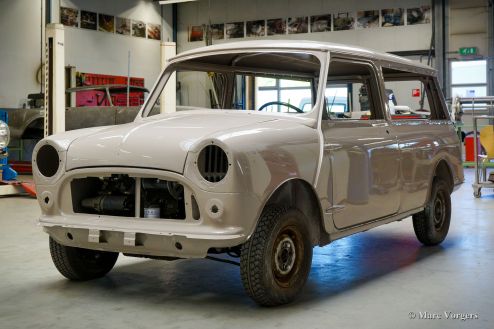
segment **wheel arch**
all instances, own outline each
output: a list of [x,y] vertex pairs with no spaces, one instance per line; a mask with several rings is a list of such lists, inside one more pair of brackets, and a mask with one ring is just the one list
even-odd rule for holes
[[453,173],[451,168],[447,161],[443,158],[441,158],[436,164],[431,181],[431,185],[435,178],[438,178],[444,180],[448,185],[451,194],[453,192],[454,186],[454,182]]
[[454,189],[454,183],[453,172],[448,162],[445,158],[441,158],[437,160],[433,170],[432,171],[429,181],[427,196],[425,203],[426,205],[430,200],[433,183],[436,178],[442,179],[448,184],[450,195]]
[[329,243],[329,238],[324,229],[323,215],[321,206],[316,192],[311,184],[304,180],[299,178],[294,178],[286,181],[281,184],[273,191],[262,209],[263,209],[271,205],[282,205],[297,209],[303,213],[309,222],[309,229],[313,245],[320,245]]

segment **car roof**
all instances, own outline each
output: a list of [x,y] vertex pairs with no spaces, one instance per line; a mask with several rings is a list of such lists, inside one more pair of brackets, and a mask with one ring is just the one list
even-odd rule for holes
[[429,66],[395,55],[381,52],[356,46],[333,43],[302,40],[254,40],[252,41],[247,41],[223,43],[215,45],[197,48],[183,52],[172,58],[170,62],[180,61],[204,55],[211,55],[217,52],[222,53],[232,51],[264,51],[274,50],[315,51],[328,51],[333,54],[337,54],[355,56],[380,61],[385,67],[405,70],[427,75],[436,76],[436,70]]

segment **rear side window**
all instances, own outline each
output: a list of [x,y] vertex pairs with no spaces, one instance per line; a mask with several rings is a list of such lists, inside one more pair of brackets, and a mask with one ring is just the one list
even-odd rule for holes
[[383,69],[387,107],[389,107],[390,113],[393,120],[402,120],[419,119],[426,120],[430,119],[443,120],[449,118],[445,112],[441,100],[440,92],[436,87],[435,80],[431,77]]

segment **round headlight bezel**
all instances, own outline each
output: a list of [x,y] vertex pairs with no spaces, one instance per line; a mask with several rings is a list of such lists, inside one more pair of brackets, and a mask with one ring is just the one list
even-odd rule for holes
[[10,142],[10,129],[7,124],[4,121],[0,120],[0,148],[4,149],[5,147],[6,149]]

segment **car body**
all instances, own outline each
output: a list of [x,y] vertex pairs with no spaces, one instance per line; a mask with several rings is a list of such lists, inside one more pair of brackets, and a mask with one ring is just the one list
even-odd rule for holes
[[[70,106],[66,108],[66,131],[70,130],[100,126],[119,124],[131,122],[134,120],[144,100],[137,100],[137,104],[133,106],[115,106],[112,102],[112,98],[116,95],[127,94],[127,85],[99,85],[97,86],[86,86],[71,88],[66,90],[68,96],[75,95],[79,93],[93,93],[96,99],[99,94],[99,99],[93,106]],[[43,108],[19,108],[17,109],[8,109],[9,115],[9,124],[13,139],[43,139],[44,119],[45,112]],[[148,93],[147,89],[142,87],[130,86],[129,93]]]
[[[253,41],[212,46],[183,53],[171,59],[134,122],[123,125],[76,130],[48,137],[38,143],[33,154],[33,172],[42,213],[39,223],[49,235],[55,264],[66,277],[76,279],[97,277],[76,269],[66,270],[70,264],[59,254],[74,250],[106,254],[110,260],[99,268],[101,276],[111,269],[119,252],[129,255],[162,259],[202,258],[212,253],[225,253],[240,257],[242,279],[249,295],[261,305],[277,305],[293,300],[305,282],[310,266],[313,245],[322,246],[340,238],[414,215],[414,228],[419,240],[428,245],[440,243],[445,237],[449,226],[450,206],[449,195],[463,180],[460,145],[437,82],[435,70],[399,57],[344,45],[296,41]],[[313,108],[305,112],[286,102],[274,101],[295,109],[297,113],[264,113],[252,110],[234,110],[202,109],[188,105],[176,106],[181,112],[149,116],[169,76],[176,71],[183,84],[191,83],[204,84],[197,74],[205,72],[205,81],[211,77],[214,69],[227,87],[215,89],[222,108],[232,108],[234,78],[246,76],[295,77],[311,82],[306,91],[312,98]],[[425,82],[432,109],[430,117],[394,120],[391,116],[382,76],[396,83],[397,78],[416,79]],[[326,112],[325,100],[332,91],[352,95],[348,104],[359,116],[338,118]],[[349,90],[344,87],[353,82],[362,83]],[[201,91],[192,84],[196,98]]]

